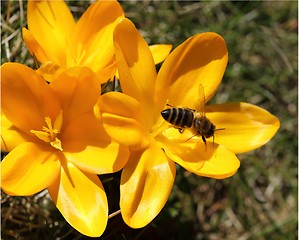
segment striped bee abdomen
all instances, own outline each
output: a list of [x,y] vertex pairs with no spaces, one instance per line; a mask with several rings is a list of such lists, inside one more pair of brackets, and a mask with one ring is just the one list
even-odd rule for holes
[[194,113],[188,109],[186,108],[168,108],[170,109],[166,109],[161,112],[162,117],[168,122],[174,125],[175,126],[182,128],[188,127],[189,128],[192,126],[194,117]]

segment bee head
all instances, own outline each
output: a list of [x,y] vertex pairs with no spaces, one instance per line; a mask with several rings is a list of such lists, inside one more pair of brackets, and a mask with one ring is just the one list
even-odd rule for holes
[[215,130],[216,129],[215,125],[211,124],[211,125],[208,131],[206,132],[205,137],[208,138],[214,136]]

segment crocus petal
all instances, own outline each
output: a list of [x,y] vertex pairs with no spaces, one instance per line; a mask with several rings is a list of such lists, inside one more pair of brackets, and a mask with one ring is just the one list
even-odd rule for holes
[[71,225],[82,234],[93,237],[97,237],[101,235],[105,229],[108,218],[108,207],[106,195],[102,185],[97,175],[83,172],[70,163],[63,165],[60,176],[48,189],[51,196],[57,207],[67,221]]
[[[82,56],[82,58],[77,60],[77,64],[85,64],[92,68],[94,72],[99,72],[111,65],[115,61],[113,41],[113,33],[115,26],[119,20],[125,16],[120,5],[117,1],[98,1],[89,6],[89,7],[84,13],[75,26],[73,34],[71,38],[77,40],[73,43],[78,45],[72,49],[77,49],[76,56]],[[113,70],[104,81],[114,75],[116,68],[110,70]]]
[[45,117],[50,117],[51,119],[55,119],[59,113],[61,108],[59,102],[54,93],[44,79],[33,70],[21,64],[15,63],[6,63],[1,66],[1,78],[2,110],[10,122],[15,126],[25,132],[28,132],[33,129],[42,129],[42,127],[45,123]]
[[154,60],[154,63],[157,64],[163,62],[165,59],[169,54],[172,48],[172,45],[166,44],[155,44],[157,45],[153,45],[149,46],[151,52]]
[[155,142],[150,148],[144,149],[145,150],[132,151],[130,158],[122,173],[120,191],[121,196],[120,203],[121,213],[124,220],[131,228],[140,228],[146,225],[154,219],[164,206],[172,189],[176,171],[174,162],[170,161],[165,154],[162,149],[159,148]]
[[243,153],[257,148],[268,142],[276,133],[280,125],[279,119],[274,116],[267,111],[254,105],[247,103],[242,102],[238,103],[231,103],[207,106],[206,110],[207,112],[207,116],[216,126],[216,128],[224,128],[224,130],[215,131],[215,142],[223,145],[235,153]]
[[62,66],[66,66],[66,51],[68,48],[69,43],[67,42],[67,38],[73,29],[75,22],[73,17],[68,7],[64,2],[60,0],[61,1],[28,1],[28,11],[27,15],[28,27],[31,32],[36,40],[40,45],[49,58],[51,55],[51,60],[56,63]]
[[[160,141],[161,148],[163,148],[168,157],[189,171],[202,176],[206,176],[220,179],[233,175],[237,170],[240,164],[237,158],[234,153],[227,149],[225,147],[209,141],[208,140],[206,144],[202,141],[201,137],[197,138],[175,138],[171,141],[167,140],[166,142],[165,138],[160,137]],[[168,129],[167,133],[168,137],[170,136],[174,136],[178,129]],[[185,134],[178,133],[178,135],[183,135]]]
[[137,149],[146,147],[149,143],[148,136],[148,134],[144,133],[144,126],[134,119],[120,116],[113,114],[105,113],[102,115],[105,129],[110,136],[116,141],[129,147],[133,149]]
[[157,107],[157,116],[164,107],[167,100],[168,100],[168,104],[175,106],[182,106],[192,108],[196,108],[198,99],[202,100],[204,96],[200,95],[200,86],[204,88],[205,100],[207,101],[214,95],[220,83],[226,67],[228,59],[228,53],[224,39],[216,33],[209,32],[195,35],[196,36],[191,37],[171,52],[164,62],[158,74],[155,94]]
[[118,142],[125,145],[135,149],[140,148],[144,148],[149,144],[148,135],[148,131],[142,123],[142,119],[140,117],[141,107],[139,103],[133,98],[129,96],[122,93],[115,92],[111,92],[105,94],[100,97],[99,103],[99,107],[102,114],[102,118],[105,129],[110,136]]
[[59,76],[65,69],[61,68],[60,66],[56,64],[51,61],[45,61],[45,62],[41,67],[36,70],[37,73],[43,77],[46,81],[51,82]]
[[101,84],[104,83],[106,83],[108,79],[110,79],[115,75],[117,71],[117,67],[116,60],[115,61],[106,67],[103,68],[99,70],[95,70],[96,73],[99,79]]
[[50,83],[50,87],[51,87],[58,97],[62,105],[64,116],[64,124],[68,126],[68,122],[77,117],[81,115],[91,111],[96,103],[100,92],[100,83],[96,75],[89,68],[85,67],[72,67],[67,70],[60,75],[55,80]]
[[168,157],[189,171],[195,171],[203,167],[205,159],[209,159],[210,158],[212,153],[205,150],[205,144],[201,142],[200,142],[196,144],[188,144],[172,142],[163,142],[162,146],[161,146],[164,150]]
[[[152,54],[154,61],[155,64],[158,64],[164,61],[167,56],[168,56],[172,48],[172,45],[166,44],[157,44],[155,45],[150,45],[149,48]],[[116,78],[119,79],[119,77],[118,70],[115,74]]]
[[78,117],[72,121],[70,123],[65,129],[61,138],[63,145],[64,153],[67,159],[83,170],[91,173],[100,174],[110,173],[118,171],[123,168],[127,161],[129,156],[129,150],[125,147],[111,140],[111,138],[106,134],[104,129],[92,113]]
[[5,157],[1,163],[1,186],[3,190],[7,193],[11,195],[17,195],[22,196],[31,195],[36,193],[46,188],[56,179],[59,174],[60,170],[60,163],[58,160],[58,155],[57,155],[47,147],[40,145],[32,143],[23,143],[15,148]]
[[6,152],[10,152],[11,151],[17,146],[28,141],[31,142],[35,141],[35,137],[30,136],[14,126],[12,124],[6,117],[5,114],[1,113],[1,150]]
[[22,33],[25,44],[31,54],[35,56],[40,62],[44,62],[47,61],[48,58],[46,54],[42,48],[36,40],[32,33],[28,30],[26,28],[22,28]]
[[240,165],[240,162],[234,153],[233,153],[224,147],[224,146],[216,144],[213,145],[212,143],[207,143],[206,150],[204,151],[212,153],[209,157],[209,159],[205,159],[203,167],[196,171],[189,170],[189,171],[201,176],[203,176],[218,179],[223,179],[231,176],[235,174],[235,173],[238,169]]
[[148,125],[152,126],[152,112],[154,88],[156,76],[155,66],[152,55],[147,44],[143,38],[139,33],[132,22],[127,19],[122,19],[115,29],[114,34],[115,53],[116,55],[121,84],[122,89],[124,93],[136,99],[143,106],[145,119],[149,121]]

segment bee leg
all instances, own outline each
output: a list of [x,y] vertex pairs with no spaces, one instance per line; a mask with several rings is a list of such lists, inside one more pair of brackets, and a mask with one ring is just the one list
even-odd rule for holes
[[206,140],[204,136],[205,135],[202,135],[202,139],[206,146]]
[[185,131],[184,130],[183,128],[178,128],[178,130],[181,134]]
[[207,146],[205,137],[202,135],[202,139],[205,144],[205,152],[207,150]]

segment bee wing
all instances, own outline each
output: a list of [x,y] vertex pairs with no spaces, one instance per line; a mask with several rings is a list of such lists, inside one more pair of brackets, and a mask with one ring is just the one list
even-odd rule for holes
[[195,105],[195,109],[204,116],[205,116],[205,104],[206,100],[205,99],[205,95],[204,88],[202,84],[200,84],[199,87],[199,92]]

